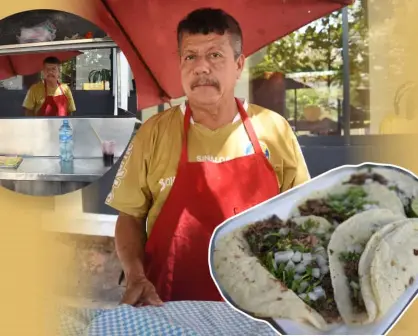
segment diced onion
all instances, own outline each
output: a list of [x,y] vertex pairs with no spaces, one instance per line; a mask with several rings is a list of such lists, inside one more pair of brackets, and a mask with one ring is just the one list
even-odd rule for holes
[[326,297],[326,294],[323,288],[319,286],[317,287],[315,287],[313,291],[317,296],[318,297]]
[[298,263],[301,261],[302,257],[302,256],[301,252],[297,251],[296,251],[293,256],[292,259],[293,262]]
[[294,252],[290,250],[288,251],[280,251],[275,253],[274,256],[276,263],[288,262],[292,257],[294,253]]
[[277,262],[276,264],[275,260],[272,259],[271,261],[273,266],[274,270],[277,270]]
[[354,245],[350,245],[347,249],[348,252],[362,253],[363,249],[363,247],[359,244],[352,244]]
[[299,274],[305,273],[306,270],[306,266],[302,263],[298,264],[295,267],[295,272]]
[[279,231],[279,235],[284,236],[285,236],[289,233],[290,229],[288,228],[281,228]]
[[295,268],[295,264],[290,260],[287,264],[285,268],[286,272],[287,271],[291,269],[294,269]]
[[378,209],[379,207],[378,205],[374,204],[364,204],[362,207],[364,211],[365,211],[373,209]]
[[312,271],[312,276],[316,278],[319,278],[321,274],[320,273],[320,269],[318,268],[313,268]]
[[302,256],[303,261],[309,262],[312,261],[312,257],[311,253],[303,253]]
[[327,265],[323,265],[322,267],[321,265],[320,271],[322,275],[324,275],[328,274],[329,270],[329,267]]
[[315,253],[320,253],[320,252],[325,250],[325,248],[323,246],[319,245],[315,247],[314,250]]
[[304,293],[300,293],[302,294],[299,294],[299,297],[303,300],[307,300],[305,299],[309,296],[308,295]]
[[295,280],[297,280],[301,279],[302,276],[299,274],[295,274],[294,277]]
[[303,264],[305,267],[311,264],[313,262],[311,261],[302,261],[301,264]]
[[310,292],[309,294],[308,292],[309,299],[313,301],[316,301],[318,298],[317,294],[313,293],[315,292]]
[[316,257],[316,261],[318,265],[319,266],[321,267],[327,265],[327,261],[324,257],[323,255],[319,254],[318,254],[314,257]]
[[320,255],[321,255],[326,259],[328,259],[328,256],[327,251],[323,246],[319,246],[315,248],[315,254]]
[[304,292],[306,289],[307,287],[308,289],[309,283],[306,281],[302,281],[299,286],[299,287],[298,291],[300,292]]
[[350,284],[351,287],[355,289],[360,289],[359,284],[355,283],[357,282],[351,281]]
[[361,253],[363,252],[363,248],[360,244],[357,244],[353,245],[353,251],[357,253]]

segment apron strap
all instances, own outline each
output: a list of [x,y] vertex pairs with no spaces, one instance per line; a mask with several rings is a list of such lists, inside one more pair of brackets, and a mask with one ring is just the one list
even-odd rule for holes
[[44,79],[44,84],[45,96],[45,100],[46,100],[48,96],[47,85],[46,81]]
[[[44,81],[45,96],[45,100],[48,97],[47,84],[45,80]],[[57,81],[58,87],[60,90],[63,96],[65,96],[65,94],[63,90],[60,82],[58,82]]]
[[60,90],[62,95],[65,96],[65,94],[62,88],[61,83],[58,82],[58,86]]
[[[244,108],[242,103],[239,99],[235,98],[239,113],[245,129],[248,136],[256,154],[263,154],[261,147],[252,124],[249,118],[247,113]],[[186,104],[186,109],[184,119],[184,132],[182,144],[181,162],[188,162],[188,157],[187,146],[188,132],[190,127],[190,123],[192,115],[192,112],[189,104]]]

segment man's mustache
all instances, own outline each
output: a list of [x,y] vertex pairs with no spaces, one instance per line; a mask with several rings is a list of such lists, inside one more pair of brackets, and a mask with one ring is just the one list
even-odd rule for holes
[[191,88],[193,89],[199,86],[212,86],[218,89],[219,89],[219,83],[218,81],[214,79],[204,78],[199,78],[192,83]]

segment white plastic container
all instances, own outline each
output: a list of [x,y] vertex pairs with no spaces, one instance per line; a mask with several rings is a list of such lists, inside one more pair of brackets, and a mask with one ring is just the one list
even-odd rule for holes
[[[213,251],[216,245],[217,240],[222,236],[238,228],[273,215],[277,215],[280,219],[286,219],[290,217],[290,213],[294,206],[296,201],[308,197],[315,191],[329,188],[345,179],[362,169],[367,168],[393,169],[407,175],[418,183],[418,177],[411,172],[400,167],[392,165],[385,165],[367,162],[360,165],[346,165],[329,171],[313,179],[307,183],[294,188],[286,192],[249,209],[227,220],[217,227],[211,239],[209,247],[209,260],[211,276],[215,282],[218,289],[225,300],[235,309],[252,318],[252,316],[240,310],[225,291],[220,286],[216,278],[216,274],[213,270]],[[375,323],[362,326],[349,326],[343,324],[333,329],[326,332],[318,330],[312,326],[285,319],[267,320],[278,333],[285,335],[386,335],[393,327],[407,309],[412,304],[418,293],[418,276],[414,284],[408,288],[383,319]],[[261,318],[256,320],[264,321]]]

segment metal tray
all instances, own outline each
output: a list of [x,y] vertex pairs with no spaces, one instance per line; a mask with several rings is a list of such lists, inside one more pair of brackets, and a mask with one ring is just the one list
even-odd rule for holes
[[225,290],[218,284],[216,273],[213,269],[213,253],[217,240],[222,236],[240,227],[245,226],[253,222],[264,219],[275,214],[283,219],[287,219],[290,215],[292,209],[297,201],[307,197],[315,191],[329,188],[347,178],[354,173],[361,169],[368,168],[381,168],[395,170],[407,175],[418,183],[418,177],[411,172],[398,166],[367,162],[359,165],[345,165],[331,170],[314,178],[305,184],[296,187],[249,209],[225,221],[216,228],[211,238],[209,249],[209,263],[211,275],[218,289],[225,300],[235,309],[251,318],[268,323],[279,333],[285,335],[387,335],[392,328],[413,302],[418,293],[418,277],[413,285],[408,288],[391,309],[384,318],[376,323],[362,326],[349,326],[344,324],[325,332],[318,330],[312,326],[285,319],[266,319],[254,318],[251,314],[240,309],[233,301]]

